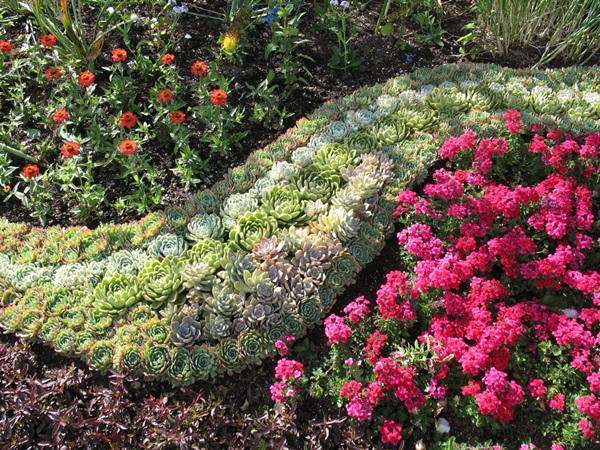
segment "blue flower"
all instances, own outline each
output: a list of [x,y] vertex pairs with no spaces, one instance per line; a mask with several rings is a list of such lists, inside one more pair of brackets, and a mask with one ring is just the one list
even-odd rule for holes
[[412,61],[414,57],[414,55],[410,54],[406,54],[405,57],[406,62],[412,62]]
[[261,19],[269,25],[275,20],[277,20],[278,16],[278,11],[279,13],[280,8],[276,7],[273,8],[268,10],[269,14]]
[[346,9],[347,9],[351,6],[350,5],[349,1],[345,0],[343,0],[340,5],[342,7]]

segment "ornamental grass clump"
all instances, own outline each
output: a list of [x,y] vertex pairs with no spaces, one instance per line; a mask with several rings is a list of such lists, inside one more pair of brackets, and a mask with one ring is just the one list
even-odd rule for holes
[[[373,303],[361,296],[344,308],[342,315],[330,315],[323,323],[332,350],[323,365],[306,374],[302,387],[312,375],[311,392],[319,397],[328,391],[357,421],[368,421],[380,431],[382,442],[416,441],[425,437],[429,442],[448,442],[458,421],[469,420],[491,438],[505,438],[505,423],[537,424],[554,448],[578,448],[596,437],[600,428],[597,338],[600,298],[600,276],[597,257],[599,204],[593,193],[599,181],[600,132],[575,134],[523,121],[521,113],[511,110],[504,112],[505,126],[486,139],[471,130],[446,140],[438,150],[442,164],[433,173],[433,180],[418,191],[400,190],[395,217],[401,228],[397,235],[400,249],[397,269],[389,272]],[[290,401],[276,393],[283,390],[277,383],[273,398],[281,402]],[[301,391],[297,381],[293,383],[294,394]]]

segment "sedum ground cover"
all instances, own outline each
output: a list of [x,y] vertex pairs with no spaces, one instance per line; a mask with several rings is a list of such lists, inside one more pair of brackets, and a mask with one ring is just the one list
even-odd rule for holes
[[[210,189],[197,193],[187,206],[154,213],[138,222],[102,225],[94,231],[81,228],[37,228],[5,221],[1,225],[2,327],[17,335],[53,346],[59,353],[79,357],[94,368],[165,380],[178,385],[242,370],[276,354],[276,344],[286,336],[298,338],[323,319],[339,295],[382,248],[394,225],[398,194],[425,179],[430,168],[439,160],[438,150],[449,136],[461,136],[466,128],[474,131],[479,139],[493,138],[505,127],[504,112],[518,110],[524,124],[541,124],[545,129],[585,135],[598,129],[600,98],[596,68],[575,68],[547,71],[513,70],[490,66],[464,64],[421,70],[324,105],[268,147],[254,152],[245,164],[233,169]],[[385,422],[381,432],[385,441],[397,443],[397,422]],[[445,354],[442,349],[425,360],[447,362],[460,359],[457,351]],[[277,375],[291,383],[301,371],[293,363],[291,372]],[[341,323],[330,315],[325,324],[328,333]],[[360,391],[345,390],[344,397],[352,401]],[[412,222],[406,220],[400,224],[410,231]],[[410,412],[422,405],[406,406]]]

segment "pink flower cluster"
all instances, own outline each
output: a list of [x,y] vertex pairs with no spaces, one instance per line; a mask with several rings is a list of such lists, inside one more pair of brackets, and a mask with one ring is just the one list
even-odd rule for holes
[[284,403],[296,395],[300,390],[299,386],[296,383],[304,373],[304,369],[303,364],[297,361],[284,358],[279,360],[275,369],[275,378],[282,380],[270,386],[271,397],[275,402]]

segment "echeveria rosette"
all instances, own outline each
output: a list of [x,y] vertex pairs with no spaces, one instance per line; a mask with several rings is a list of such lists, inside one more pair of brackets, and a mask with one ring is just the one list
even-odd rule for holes
[[294,336],[295,338],[299,338],[303,336],[306,332],[306,326],[303,321],[299,316],[290,314],[284,317],[282,321],[282,324],[285,329],[287,334]]
[[306,169],[300,170],[290,182],[293,184],[300,193],[302,198],[308,200],[315,201],[319,200],[325,202],[335,195],[342,185],[343,181],[338,171],[327,169],[319,170],[313,166]]
[[320,323],[323,315],[323,308],[319,299],[314,297],[310,297],[305,299],[298,302],[298,314],[301,319],[308,328]]
[[54,340],[53,343],[54,348],[59,352],[65,354],[71,354],[75,345],[76,339],[76,333],[71,329],[64,329],[60,331]]
[[239,192],[246,190],[251,187],[254,181],[254,177],[242,166],[241,166],[230,169],[226,176],[231,183],[234,189]]
[[263,303],[260,299],[256,298],[252,298],[245,308],[242,315],[242,319],[250,325],[255,327],[260,325],[268,320],[272,316],[277,312],[276,307],[272,304],[267,303]]
[[142,332],[139,326],[133,325],[125,322],[121,323],[115,324],[116,331],[114,335],[114,340],[121,344],[131,344],[131,343],[140,345],[145,341],[145,337]]
[[192,246],[185,255],[185,258],[192,263],[203,263],[208,265],[214,269],[217,270],[221,268],[221,262],[226,250],[226,245],[220,241],[212,239],[203,239]]
[[184,280],[184,289],[188,291],[186,296],[189,302],[196,303],[200,303],[205,301],[206,297],[210,295],[213,287],[217,282],[216,270],[211,266],[202,262],[198,262],[190,265],[184,270],[182,275]]
[[229,317],[235,317],[240,315],[244,308],[246,293],[236,290],[231,286],[226,284],[224,285],[215,285],[213,288],[212,296],[207,298],[203,308],[210,313],[216,314]]
[[204,326],[203,331],[204,335],[211,337],[214,341],[219,341],[231,335],[234,329],[233,324],[231,318],[220,315],[214,314],[208,314],[204,319]]
[[352,165],[356,163],[356,152],[346,145],[337,143],[326,145],[326,146],[317,151],[313,160],[313,166],[317,171],[326,170],[331,170],[338,171],[342,168]]
[[24,312],[20,317],[19,329],[17,332],[17,336],[24,338],[29,339],[35,338],[42,327],[44,323],[44,317],[43,312],[35,309],[29,309]]
[[147,261],[138,274],[138,281],[141,288],[141,294],[144,300],[156,310],[166,303],[181,304],[186,298],[179,294],[184,290],[182,273],[182,264],[180,259],[170,257],[166,257],[161,260],[158,259]]
[[107,312],[101,311],[97,309],[93,309],[88,311],[87,320],[86,318],[85,327],[89,330],[98,334],[102,334],[107,333],[113,324],[113,316]]
[[135,373],[140,370],[142,363],[143,356],[142,349],[139,345],[131,344],[124,344],[118,348],[115,358],[115,364],[124,371],[130,373]]
[[317,233],[322,233],[327,236],[337,239],[343,243],[357,235],[361,224],[361,221],[356,212],[348,209],[345,206],[331,207],[327,214],[319,216],[317,220],[309,224],[311,230]]
[[275,218],[280,226],[302,225],[306,222],[307,218],[305,211],[306,207],[306,201],[300,191],[294,185],[286,185],[281,187],[276,186],[269,190],[264,192],[262,196],[262,209],[269,215]]
[[174,257],[180,256],[186,251],[188,246],[185,240],[181,235],[172,233],[165,233],[157,236],[148,244],[147,253],[152,256],[165,257],[169,256]]
[[239,335],[238,342],[239,348],[246,364],[251,364],[260,365],[262,361],[267,355],[267,347],[263,336],[258,331],[249,330]]
[[193,349],[190,353],[190,364],[193,374],[197,379],[206,380],[215,377],[218,372],[218,359],[215,348],[203,345]]
[[89,350],[87,357],[88,362],[92,368],[102,371],[106,371],[112,368],[113,358],[115,351],[115,347],[110,341],[102,340],[93,344]]
[[374,138],[384,146],[391,145],[405,140],[410,135],[410,130],[406,125],[405,119],[397,115],[390,116],[385,116],[376,121],[370,129],[370,131]]
[[245,213],[238,221],[235,227],[230,231],[229,235],[230,243],[240,249],[252,252],[254,245],[260,243],[263,238],[268,238],[275,235],[278,225],[277,219],[260,210],[256,210],[258,211]]
[[233,194],[223,201],[221,215],[223,218],[223,223],[225,227],[229,229],[234,226],[238,218],[249,212],[255,211],[258,207],[258,199],[248,192],[249,193],[237,193]]
[[142,326],[142,330],[145,336],[152,341],[159,344],[163,344],[167,342],[169,336],[169,332],[168,328],[163,321],[157,318],[153,318],[155,319],[151,319]]
[[96,335],[91,332],[87,330],[83,330],[76,333],[75,340],[73,345],[72,350],[75,355],[83,355],[87,354],[92,346],[96,341]]
[[347,248],[350,254],[355,257],[358,263],[363,267],[367,264],[371,262],[377,254],[377,247],[373,247],[373,245],[367,240],[363,240],[357,237],[347,242]]
[[502,100],[502,95],[488,86],[481,84],[468,86],[466,92],[466,99],[471,108],[487,111],[491,111],[497,109],[501,106]]
[[137,305],[131,308],[126,317],[126,322],[139,327],[140,327],[152,319],[157,319],[156,311],[155,311],[148,305],[144,303],[138,303]]
[[405,126],[412,131],[431,131],[436,127],[438,122],[436,112],[427,108],[422,108],[407,107],[400,110],[397,115],[404,118]]
[[570,102],[563,103],[557,95],[551,88],[544,86],[536,86],[531,91],[529,102],[532,110],[539,114],[552,115],[560,115],[565,112],[568,107],[570,107]]
[[176,386],[191,384],[194,380],[194,375],[191,363],[190,354],[189,350],[186,348],[178,347],[172,350],[170,360],[170,364],[167,370],[166,376],[171,383]]
[[208,238],[210,239],[223,240],[225,230],[220,217],[216,214],[198,213],[188,222],[187,227],[186,237],[188,240],[196,242]]
[[380,144],[378,140],[371,134],[365,131],[366,132],[357,133],[353,134],[347,138],[344,142],[345,145],[359,154],[367,153],[381,149],[380,148]]
[[170,339],[175,346],[183,346],[187,347],[191,346],[201,337],[202,329],[202,325],[191,316],[184,316],[174,315],[171,320],[171,328]]
[[217,354],[219,358],[219,368],[228,372],[229,373],[239,372],[244,369],[246,365],[244,361],[242,353],[236,338],[226,338],[221,341],[217,348]]
[[106,277],[110,277],[111,275],[116,273],[124,275],[128,274],[131,275],[136,275],[146,259],[148,259],[148,255],[140,249],[127,249],[115,253],[106,259]]
[[332,137],[334,141],[340,141],[348,136],[351,132],[351,130],[347,123],[340,121],[336,121],[331,123],[327,131],[328,135]]
[[81,306],[76,306],[68,309],[62,312],[59,317],[62,322],[67,328],[74,329],[78,329],[82,327],[85,323],[87,315],[87,307]]
[[111,314],[116,315],[124,313],[142,298],[142,294],[137,277],[133,275],[116,273],[109,278],[105,278],[95,288],[93,292],[93,297],[95,298],[94,307],[101,311]]
[[145,375],[152,377],[157,377],[163,374],[168,368],[170,364],[170,355],[169,348],[165,345],[159,345],[155,343],[148,343],[143,348],[143,354],[142,367]]
[[199,212],[208,213],[206,214],[214,213],[218,212],[220,207],[220,203],[218,199],[212,191],[208,190],[204,190],[197,193],[193,196],[193,200],[197,207]]
[[433,110],[447,114],[458,114],[466,112],[470,107],[468,100],[465,94],[459,91],[455,88],[450,88],[444,89],[436,88],[430,93],[429,93],[425,99],[425,103]]

